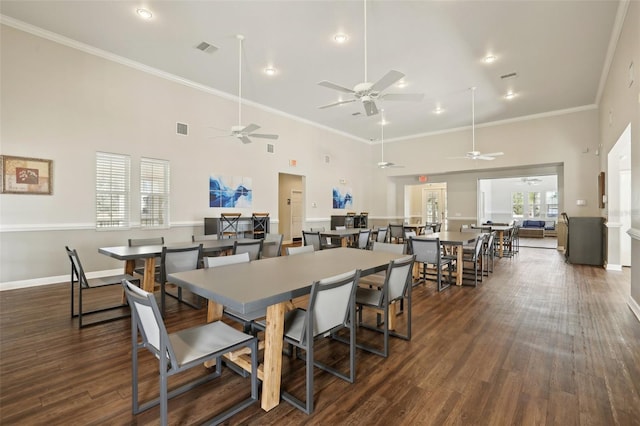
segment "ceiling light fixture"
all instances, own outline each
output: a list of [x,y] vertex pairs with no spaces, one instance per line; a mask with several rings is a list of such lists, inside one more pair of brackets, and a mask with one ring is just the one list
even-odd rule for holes
[[340,44],[344,43],[348,40],[348,36],[347,35],[342,33],[337,33],[339,34],[334,35],[334,41]]
[[153,17],[152,13],[149,10],[140,8],[136,10],[136,12],[140,18],[141,17],[142,19],[149,20]]
[[401,88],[403,88],[407,86],[407,84],[405,80],[403,79],[399,81],[396,85],[396,87]]
[[497,57],[493,55],[489,54],[491,55],[488,55],[483,58],[483,62],[487,64],[490,64],[496,61],[497,59]]
[[274,68],[272,67],[268,67],[264,69],[264,73],[268,75],[268,76],[272,76],[276,74],[277,72],[278,71]]
[[444,109],[439,106],[435,106],[437,107],[433,110],[433,113],[438,115],[444,112]]
[[511,90],[509,90],[504,96],[505,99],[510,100],[511,100],[517,96],[516,93]]

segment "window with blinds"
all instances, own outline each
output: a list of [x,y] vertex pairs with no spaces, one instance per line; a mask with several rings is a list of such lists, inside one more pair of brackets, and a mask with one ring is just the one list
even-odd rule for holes
[[141,227],[160,227],[165,228],[169,226],[169,162],[165,160],[142,158],[140,165],[140,201]]
[[126,155],[96,152],[96,228],[100,229],[129,228],[130,182],[130,157]]

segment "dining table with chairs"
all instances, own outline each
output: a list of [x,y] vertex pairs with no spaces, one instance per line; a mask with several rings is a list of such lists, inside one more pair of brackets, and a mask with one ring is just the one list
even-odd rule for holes
[[[309,294],[312,282],[356,270],[360,270],[362,276],[385,270],[391,261],[400,258],[405,255],[389,252],[340,248],[316,251],[293,256],[283,256],[216,268],[187,271],[168,275],[171,282],[209,300],[207,321],[216,321],[222,316],[224,307],[245,314],[266,309],[266,324],[264,346],[264,361],[258,371],[259,378],[263,381],[262,392],[262,408],[267,411],[278,405],[280,400],[280,393],[285,312],[292,299]],[[245,369],[250,368],[250,361],[241,355],[233,359],[234,363]]]

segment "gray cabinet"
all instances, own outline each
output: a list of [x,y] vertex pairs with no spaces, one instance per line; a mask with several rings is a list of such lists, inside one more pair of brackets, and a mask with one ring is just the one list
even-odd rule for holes
[[568,238],[566,250],[566,254],[568,262],[575,264],[595,265],[602,266],[604,263],[604,253],[605,233],[604,218],[600,217],[570,217],[568,224]]

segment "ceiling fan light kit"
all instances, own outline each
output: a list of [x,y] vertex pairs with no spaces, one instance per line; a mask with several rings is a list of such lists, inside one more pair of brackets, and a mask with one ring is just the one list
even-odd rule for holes
[[242,125],[242,56],[242,44],[244,40],[244,36],[239,34],[236,37],[239,43],[239,65],[238,82],[239,80],[238,89],[238,125],[231,126],[231,131],[228,136],[234,137],[240,140],[242,143],[247,144],[252,142],[251,138],[278,139],[279,136],[274,134],[262,134],[252,133],[256,130],[260,128],[260,126],[254,123],[247,125]]
[[368,116],[376,115],[379,111],[375,100],[404,101],[420,101],[424,98],[424,94],[418,94],[390,93],[382,94],[381,92],[401,80],[405,76],[402,72],[394,70],[390,71],[374,83],[368,82],[367,57],[367,19],[366,0],[364,0],[364,82],[357,84],[351,89],[326,80],[319,82],[318,85],[352,95],[352,99],[344,100],[320,106],[319,109],[323,109],[357,101],[362,102],[365,111]]
[[471,87],[470,90],[471,90],[472,122],[472,151],[467,152],[464,157],[448,157],[451,159],[460,159],[483,160],[492,161],[497,157],[505,154],[502,152],[486,153],[482,153],[476,150],[475,143],[475,93],[476,87]]

